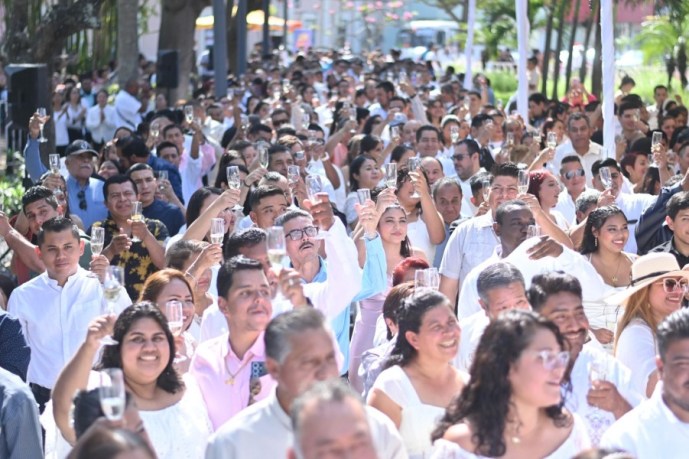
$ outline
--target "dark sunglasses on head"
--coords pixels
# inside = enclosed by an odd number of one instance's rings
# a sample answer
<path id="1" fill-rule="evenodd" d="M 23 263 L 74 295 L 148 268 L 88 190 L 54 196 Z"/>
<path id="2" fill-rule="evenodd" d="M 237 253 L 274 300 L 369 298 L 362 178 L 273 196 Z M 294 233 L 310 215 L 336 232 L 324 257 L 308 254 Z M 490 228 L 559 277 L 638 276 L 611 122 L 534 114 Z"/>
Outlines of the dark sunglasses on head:
<path id="1" fill-rule="evenodd" d="M 570 180 L 577 176 L 581 177 L 585 176 L 585 172 L 584 169 L 580 168 L 578 169 L 572 170 L 565 173 L 564 175 L 567 180 Z"/>

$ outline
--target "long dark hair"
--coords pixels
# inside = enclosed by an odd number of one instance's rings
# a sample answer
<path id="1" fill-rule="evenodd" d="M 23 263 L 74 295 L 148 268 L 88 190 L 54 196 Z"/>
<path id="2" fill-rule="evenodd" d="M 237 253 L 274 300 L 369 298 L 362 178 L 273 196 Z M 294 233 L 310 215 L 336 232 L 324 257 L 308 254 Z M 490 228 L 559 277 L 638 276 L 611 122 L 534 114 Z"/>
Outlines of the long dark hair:
<path id="1" fill-rule="evenodd" d="M 401 242 L 400 251 L 400 256 L 407 258 L 412 256 L 412 247 L 408 235 L 406 235 L 404 240 Z M 406 215 L 406 211 L 398 204 L 394 204 L 384 209 L 381 215 L 381 219 L 386 212 L 391 209 L 398 209 Z"/>
<path id="2" fill-rule="evenodd" d="M 584 255 L 597 252 L 598 248 L 596 237 L 593 233 L 593 229 L 600 231 L 601 228 L 610 217 L 617 215 L 622 215 L 627 222 L 626 216 L 620 208 L 614 205 L 609 206 L 605 206 L 595 209 L 589 215 L 585 227 L 580 249 L 579 248 L 580 253 Z"/>
<path id="3" fill-rule="evenodd" d="M 173 363 L 175 352 L 174 338 L 168 327 L 167 320 L 163 314 L 153 303 L 147 301 L 134 304 L 123 310 L 114 324 L 113 337 L 119 344 L 109 346 L 105 346 L 100 360 L 95 369 L 100 370 L 110 368 L 122 368 L 121 349 L 123 339 L 136 321 L 143 319 L 152 319 L 159 325 L 165 334 L 169 348 L 169 360 L 156 382 L 157 386 L 168 393 L 175 393 L 184 388 L 183 382 L 173 367 Z"/>
<path id="4" fill-rule="evenodd" d="M 480 339 L 470 371 L 470 380 L 456 399 L 451 403 L 432 434 L 433 440 L 443 437 L 447 429 L 458 423 L 469 421 L 474 431 L 472 440 L 476 443 L 476 455 L 495 457 L 503 456 L 506 451 L 504 436 L 511 400 L 512 390 L 508 376 L 511 369 L 531 342 L 537 330 L 541 329 L 548 330 L 553 333 L 561 349 L 566 349 L 566 342 L 555 324 L 532 311 L 513 310 L 504 313 L 496 320 L 490 323 Z M 546 415 L 559 427 L 569 425 L 571 418 L 562 408 L 564 404 L 564 397 L 559 404 L 545 408 Z"/>
<path id="5" fill-rule="evenodd" d="M 409 342 L 406 337 L 406 332 L 410 331 L 418 334 L 426 312 L 435 307 L 445 305 L 449 308 L 451 307 L 447 298 L 442 294 L 434 290 L 428 289 L 424 289 L 414 293 L 403 300 L 396 313 L 398 329 L 397 339 L 389 357 L 386 363 L 386 368 L 396 365 L 403 367 L 407 365 L 417 356 L 418 352 Z"/>
<path id="6" fill-rule="evenodd" d="M 190 198 L 187 204 L 186 215 L 186 222 L 189 227 L 201 214 L 201 208 L 206 198 L 212 195 L 220 196 L 223 191 L 222 189 L 213 187 L 204 187 L 195 191 Z"/>
<path id="7" fill-rule="evenodd" d="M 377 165 L 376 160 L 372 157 L 367 154 L 362 154 L 358 156 L 351 162 L 349 171 L 350 189 L 352 191 L 356 191 L 360 188 L 359 180 L 355 178 L 355 174 L 360 174 L 361 167 L 363 166 L 366 160 L 373 161 L 375 167 Z"/>

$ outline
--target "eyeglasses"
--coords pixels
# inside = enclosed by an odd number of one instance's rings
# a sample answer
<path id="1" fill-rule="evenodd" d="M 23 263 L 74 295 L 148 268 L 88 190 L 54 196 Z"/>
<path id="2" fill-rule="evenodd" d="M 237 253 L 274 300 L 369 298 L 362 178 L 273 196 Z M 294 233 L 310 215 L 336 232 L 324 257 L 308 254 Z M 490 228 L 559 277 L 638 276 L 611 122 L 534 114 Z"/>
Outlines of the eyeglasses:
<path id="1" fill-rule="evenodd" d="M 452 156 L 452 159 L 456 161 L 461 161 L 463 160 L 465 156 L 469 156 L 471 155 L 460 154 L 456 154 Z"/>
<path id="2" fill-rule="evenodd" d="M 554 353 L 550 351 L 544 350 L 535 352 L 540 359 L 545 370 L 551 371 L 558 368 L 565 368 L 569 362 L 570 356 L 569 352 L 565 351 Z"/>
<path id="3" fill-rule="evenodd" d="M 660 282 L 663 286 L 665 293 L 672 293 L 678 290 L 685 292 L 689 289 L 689 281 L 682 279 L 680 280 L 672 278 L 665 278 Z"/>
<path id="4" fill-rule="evenodd" d="M 581 177 L 585 176 L 585 170 L 581 168 L 573 170 L 569 171 L 564 174 L 565 178 L 565 179 L 570 180 L 574 178 L 575 177 Z"/>
<path id="5" fill-rule="evenodd" d="M 85 197 L 85 190 L 81 190 L 77 193 L 77 197 L 79 201 L 79 207 L 82 211 L 87 209 L 87 203 Z"/>
<path id="6" fill-rule="evenodd" d="M 318 233 L 318 228 L 314 226 L 308 226 L 301 229 L 295 229 L 287 233 L 285 236 L 293 241 L 298 241 L 302 239 L 305 235 L 308 237 L 315 237 Z"/>

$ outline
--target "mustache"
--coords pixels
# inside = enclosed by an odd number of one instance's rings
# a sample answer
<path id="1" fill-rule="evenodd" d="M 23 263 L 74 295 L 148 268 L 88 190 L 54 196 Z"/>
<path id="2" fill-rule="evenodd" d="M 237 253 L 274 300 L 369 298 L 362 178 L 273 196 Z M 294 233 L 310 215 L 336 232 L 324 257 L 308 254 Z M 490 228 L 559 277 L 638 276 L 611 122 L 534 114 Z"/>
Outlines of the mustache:
<path id="1" fill-rule="evenodd" d="M 315 246 L 314 245 L 313 243 L 309 241 L 305 241 L 299 246 L 299 250 L 306 248 L 310 248 Z"/>

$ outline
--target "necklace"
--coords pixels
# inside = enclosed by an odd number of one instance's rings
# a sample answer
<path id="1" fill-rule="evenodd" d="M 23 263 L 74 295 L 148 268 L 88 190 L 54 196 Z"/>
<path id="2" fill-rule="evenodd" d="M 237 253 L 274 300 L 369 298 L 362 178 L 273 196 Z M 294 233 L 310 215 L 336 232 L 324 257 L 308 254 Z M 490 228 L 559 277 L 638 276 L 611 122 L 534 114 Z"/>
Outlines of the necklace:
<path id="1" fill-rule="evenodd" d="M 251 358 L 249 357 L 238 369 L 236 372 L 232 373 L 229 369 L 229 368 L 226 361 L 226 368 L 230 376 L 229 377 L 225 382 L 226 385 L 234 385 L 236 380 L 236 378 L 242 370 L 243 369 L 251 362 Z"/>

